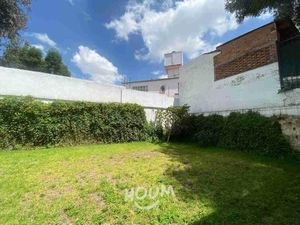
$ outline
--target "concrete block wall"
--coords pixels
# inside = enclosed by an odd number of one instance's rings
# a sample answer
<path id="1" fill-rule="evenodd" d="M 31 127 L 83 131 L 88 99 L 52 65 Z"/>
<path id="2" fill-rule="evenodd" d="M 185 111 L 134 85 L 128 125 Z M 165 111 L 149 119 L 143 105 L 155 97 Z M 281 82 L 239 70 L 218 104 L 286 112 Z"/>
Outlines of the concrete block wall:
<path id="1" fill-rule="evenodd" d="M 158 109 L 163 109 L 174 105 L 174 98 L 162 94 L 136 91 L 123 88 L 125 87 L 110 85 L 105 85 L 91 81 L 72 78 L 37 72 L 0 67 L 0 96 L 31 96 L 35 98 L 47 101 L 56 100 L 83 101 L 105 103 L 111 102 L 128 103 L 135 103 L 144 106 L 148 120 L 153 120 L 155 116 L 154 112 Z"/>

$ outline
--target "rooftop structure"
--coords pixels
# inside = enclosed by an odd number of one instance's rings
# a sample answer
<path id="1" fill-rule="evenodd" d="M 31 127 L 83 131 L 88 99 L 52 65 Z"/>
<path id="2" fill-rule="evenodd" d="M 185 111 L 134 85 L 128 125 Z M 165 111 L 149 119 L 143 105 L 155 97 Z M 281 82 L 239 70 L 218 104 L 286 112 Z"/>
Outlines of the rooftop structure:
<path id="1" fill-rule="evenodd" d="M 178 52 L 174 51 L 170 53 L 164 55 L 164 63 L 165 71 L 169 78 L 179 77 L 179 73 L 180 69 L 183 65 L 183 54 L 182 52 Z"/>

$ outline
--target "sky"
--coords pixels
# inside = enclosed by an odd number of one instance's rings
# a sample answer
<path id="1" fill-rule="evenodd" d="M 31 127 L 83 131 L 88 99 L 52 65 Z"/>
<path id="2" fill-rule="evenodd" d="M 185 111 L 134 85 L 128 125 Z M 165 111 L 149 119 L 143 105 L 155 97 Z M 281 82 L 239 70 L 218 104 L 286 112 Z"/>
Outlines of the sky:
<path id="1" fill-rule="evenodd" d="M 257 18 L 248 18 L 241 24 L 237 23 L 234 16 L 224 10 L 224 0 L 109 0 L 32 0 L 31 8 L 28 13 L 29 19 L 27 27 L 21 32 L 21 36 L 31 44 L 39 48 L 45 53 L 50 48 L 56 48 L 61 52 L 64 62 L 68 67 L 73 77 L 93 80 L 100 83 L 119 84 L 125 80 L 129 81 L 164 78 L 163 57 L 164 53 L 175 51 L 184 51 L 184 63 L 188 63 L 192 59 L 206 52 L 214 50 L 216 46 L 272 21 L 271 14 L 265 14 Z"/>

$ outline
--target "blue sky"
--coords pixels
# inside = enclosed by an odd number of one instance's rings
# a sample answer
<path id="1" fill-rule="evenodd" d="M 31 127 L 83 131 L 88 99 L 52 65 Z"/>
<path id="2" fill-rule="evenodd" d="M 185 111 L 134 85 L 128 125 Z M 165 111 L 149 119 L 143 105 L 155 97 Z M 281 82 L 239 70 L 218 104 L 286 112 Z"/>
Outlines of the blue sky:
<path id="1" fill-rule="evenodd" d="M 268 14 L 257 18 L 248 18 L 243 24 L 236 24 L 234 17 L 224 11 L 224 0 L 215 0 L 213 4 L 211 0 L 147 0 L 143 1 L 131 0 L 33 0 L 31 9 L 29 13 L 29 22 L 27 28 L 20 33 L 24 39 L 45 51 L 51 47 L 55 47 L 62 53 L 64 61 L 68 66 L 73 76 L 84 79 L 91 79 L 99 82 L 112 83 L 120 83 L 124 78 L 131 81 L 157 78 L 164 74 L 162 61 L 163 53 L 175 50 L 183 50 L 185 63 L 191 59 L 207 51 L 213 50 L 216 45 L 220 44 L 271 21 L 272 17 Z"/>

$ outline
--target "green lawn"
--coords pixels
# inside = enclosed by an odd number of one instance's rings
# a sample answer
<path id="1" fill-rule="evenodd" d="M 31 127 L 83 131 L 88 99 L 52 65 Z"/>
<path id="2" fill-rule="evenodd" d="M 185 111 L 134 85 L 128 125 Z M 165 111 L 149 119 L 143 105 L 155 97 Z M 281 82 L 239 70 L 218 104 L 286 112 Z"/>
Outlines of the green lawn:
<path id="1" fill-rule="evenodd" d="M 0 152 L 0 224 L 143 224 L 235 224 L 240 225 L 269 224 L 296 225 L 300 224 L 300 165 L 296 162 L 264 158 L 242 153 L 217 149 L 207 149 L 199 148 L 193 145 L 166 144 L 158 145 L 147 143 L 133 143 L 129 144 L 99 145 L 7 152 Z M 135 202 L 125 201 L 125 190 L 138 187 L 153 188 L 163 185 L 172 185 L 176 198 L 171 195 L 159 196 L 155 199 L 160 203 L 156 207 L 150 210 L 136 209 Z M 139 201 L 139 205 L 148 206 L 155 201 L 148 197 Z"/>

